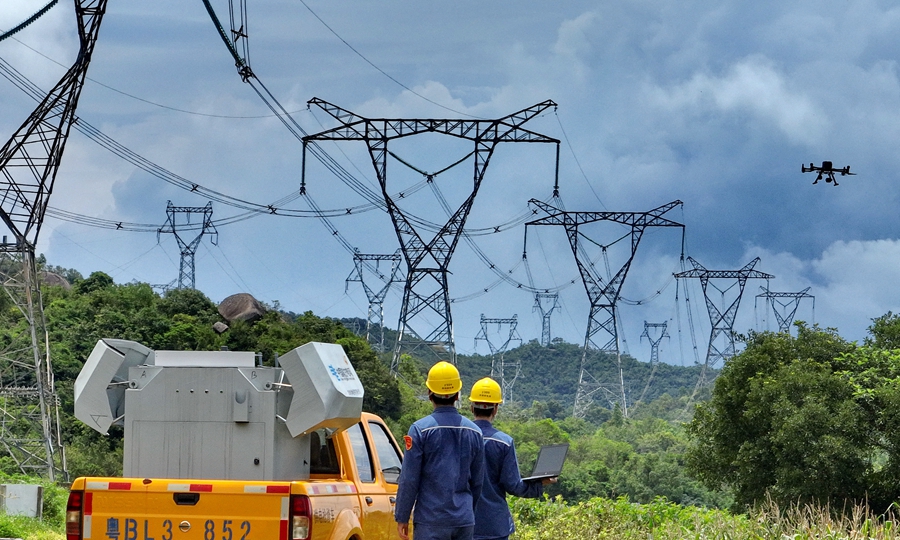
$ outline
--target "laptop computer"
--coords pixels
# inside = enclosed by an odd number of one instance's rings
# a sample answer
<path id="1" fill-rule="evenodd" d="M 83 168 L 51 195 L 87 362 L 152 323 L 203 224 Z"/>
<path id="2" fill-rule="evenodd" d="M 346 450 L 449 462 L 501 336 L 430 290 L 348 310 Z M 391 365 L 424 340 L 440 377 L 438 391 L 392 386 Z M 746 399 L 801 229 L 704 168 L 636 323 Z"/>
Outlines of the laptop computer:
<path id="1" fill-rule="evenodd" d="M 566 442 L 562 444 L 550 445 L 542 446 L 540 450 L 531 475 L 522 479 L 525 481 L 540 480 L 559 476 L 562 470 L 569 446 Z"/>

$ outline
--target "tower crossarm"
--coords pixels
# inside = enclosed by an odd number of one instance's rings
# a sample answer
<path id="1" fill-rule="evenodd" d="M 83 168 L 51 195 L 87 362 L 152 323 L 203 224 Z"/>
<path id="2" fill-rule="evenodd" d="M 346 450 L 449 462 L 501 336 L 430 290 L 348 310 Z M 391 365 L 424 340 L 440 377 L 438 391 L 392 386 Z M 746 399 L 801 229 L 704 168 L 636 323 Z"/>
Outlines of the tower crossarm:
<path id="1" fill-rule="evenodd" d="M 564 211 L 536 199 L 531 199 L 529 203 L 549 215 L 526 223 L 526 243 L 528 226 L 552 225 L 565 227 L 582 278 L 593 306 L 602 296 L 607 299 L 610 306 L 614 305 L 618 297 L 625 278 L 644 230 L 648 227 L 679 227 L 684 229 L 684 224 L 662 217 L 665 213 L 683 204 L 680 200 L 673 201 L 646 212 L 598 212 Z M 606 283 L 593 269 L 593 265 L 584 256 L 579 256 L 578 226 L 600 221 L 609 221 L 631 226 L 631 257 Z"/>
<path id="2" fill-rule="evenodd" d="M 522 128 L 521 125 L 551 107 L 557 107 L 553 100 L 547 100 L 502 118 L 489 120 L 449 119 L 373 119 L 364 117 L 318 98 L 313 98 L 308 103 L 309 107 L 316 106 L 331 116 L 341 124 L 337 127 L 304 137 L 304 141 L 321 140 L 361 140 L 380 139 L 387 140 L 411 136 L 423 133 L 438 133 L 474 141 L 494 143 L 505 142 L 538 142 L 559 144 L 560 140 Z"/>
<path id="3" fill-rule="evenodd" d="M 770 291 L 764 287 L 761 287 L 762 293 L 758 294 L 757 298 L 763 297 L 764 298 L 814 298 L 814 295 L 807 294 L 811 287 L 810 287 L 798 292 L 778 292 Z"/>
<path id="4" fill-rule="evenodd" d="M 760 261 L 759 256 L 739 270 L 708 270 L 702 266 L 689 256 L 687 260 L 694 265 L 694 268 L 683 272 L 675 273 L 673 277 L 681 278 L 720 279 L 775 279 L 773 275 L 751 269 Z"/>
<path id="5" fill-rule="evenodd" d="M 683 204 L 680 200 L 673 201 L 647 212 L 585 212 L 581 211 L 571 212 L 560 210 L 553 206 L 536 199 L 531 199 L 528 203 L 549 214 L 546 217 L 527 222 L 526 225 L 566 225 L 575 226 L 602 221 L 610 221 L 634 227 L 685 227 L 681 223 L 662 217 L 668 211 Z"/>

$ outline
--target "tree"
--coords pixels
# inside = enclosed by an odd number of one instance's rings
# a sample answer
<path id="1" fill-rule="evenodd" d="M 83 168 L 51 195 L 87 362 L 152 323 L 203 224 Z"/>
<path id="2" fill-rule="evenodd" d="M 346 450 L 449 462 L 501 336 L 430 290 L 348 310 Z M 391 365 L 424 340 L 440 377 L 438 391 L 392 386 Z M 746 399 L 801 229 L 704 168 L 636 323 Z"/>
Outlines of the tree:
<path id="1" fill-rule="evenodd" d="M 726 487 L 732 489 L 737 503 L 746 506 L 762 500 L 768 494 L 780 503 L 827 502 L 839 509 L 844 502 L 867 501 L 875 507 L 883 508 L 899 493 L 893 482 L 887 482 L 886 470 L 900 471 L 899 449 L 900 437 L 891 432 L 900 426 L 900 397 L 894 387 L 900 375 L 900 351 L 892 353 L 877 349 L 858 347 L 841 339 L 833 329 L 824 330 L 799 324 L 796 339 L 785 333 L 750 333 L 745 351 L 727 361 L 715 384 L 711 400 L 698 406 L 689 428 L 691 444 L 686 454 L 688 468 L 710 488 Z"/>
<path id="2" fill-rule="evenodd" d="M 872 319 L 873 323 L 868 329 L 870 335 L 865 340 L 865 345 L 880 349 L 900 349 L 900 316 L 896 315 L 889 311 L 888 313 L 878 318 Z"/>

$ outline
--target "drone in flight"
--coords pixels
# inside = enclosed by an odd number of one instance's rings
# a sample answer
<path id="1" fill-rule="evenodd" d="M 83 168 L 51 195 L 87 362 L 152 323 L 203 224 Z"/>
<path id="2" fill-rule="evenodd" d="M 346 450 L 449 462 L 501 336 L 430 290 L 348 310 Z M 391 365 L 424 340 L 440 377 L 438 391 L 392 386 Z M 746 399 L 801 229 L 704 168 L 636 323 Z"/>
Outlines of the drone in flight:
<path id="1" fill-rule="evenodd" d="M 801 165 L 801 173 L 814 172 L 818 172 L 817 179 L 812 183 L 815 184 L 824 177 L 825 177 L 827 184 L 833 182 L 835 186 L 839 185 L 835 177 L 835 173 L 840 173 L 841 176 L 851 175 L 855 175 L 855 173 L 851 173 L 849 165 L 842 168 L 834 168 L 831 161 L 823 161 L 821 166 L 817 166 L 812 163 L 809 166 Z"/>

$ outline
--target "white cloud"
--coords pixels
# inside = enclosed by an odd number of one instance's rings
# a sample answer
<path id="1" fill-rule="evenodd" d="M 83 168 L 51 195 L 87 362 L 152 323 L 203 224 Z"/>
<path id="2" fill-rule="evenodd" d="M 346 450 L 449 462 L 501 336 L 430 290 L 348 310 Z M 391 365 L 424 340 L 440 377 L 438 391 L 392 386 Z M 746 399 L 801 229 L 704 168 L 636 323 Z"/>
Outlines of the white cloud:
<path id="1" fill-rule="evenodd" d="M 786 76 L 778 71 L 772 61 L 754 54 L 735 64 L 723 75 L 713 76 L 703 73 L 697 73 L 687 82 L 669 87 L 661 86 L 650 88 L 649 94 L 658 106 L 669 110 L 702 113 L 712 110 L 726 113 L 749 112 L 755 116 L 775 125 L 792 142 L 813 145 L 822 138 L 829 125 L 826 114 L 808 97 L 788 84 Z"/>
<path id="2" fill-rule="evenodd" d="M 551 50 L 557 55 L 575 57 L 582 56 L 589 52 L 591 48 L 587 33 L 591 30 L 597 16 L 594 12 L 586 12 L 573 19 L 563 21 L 558 30 L 558 38 Z"/>

